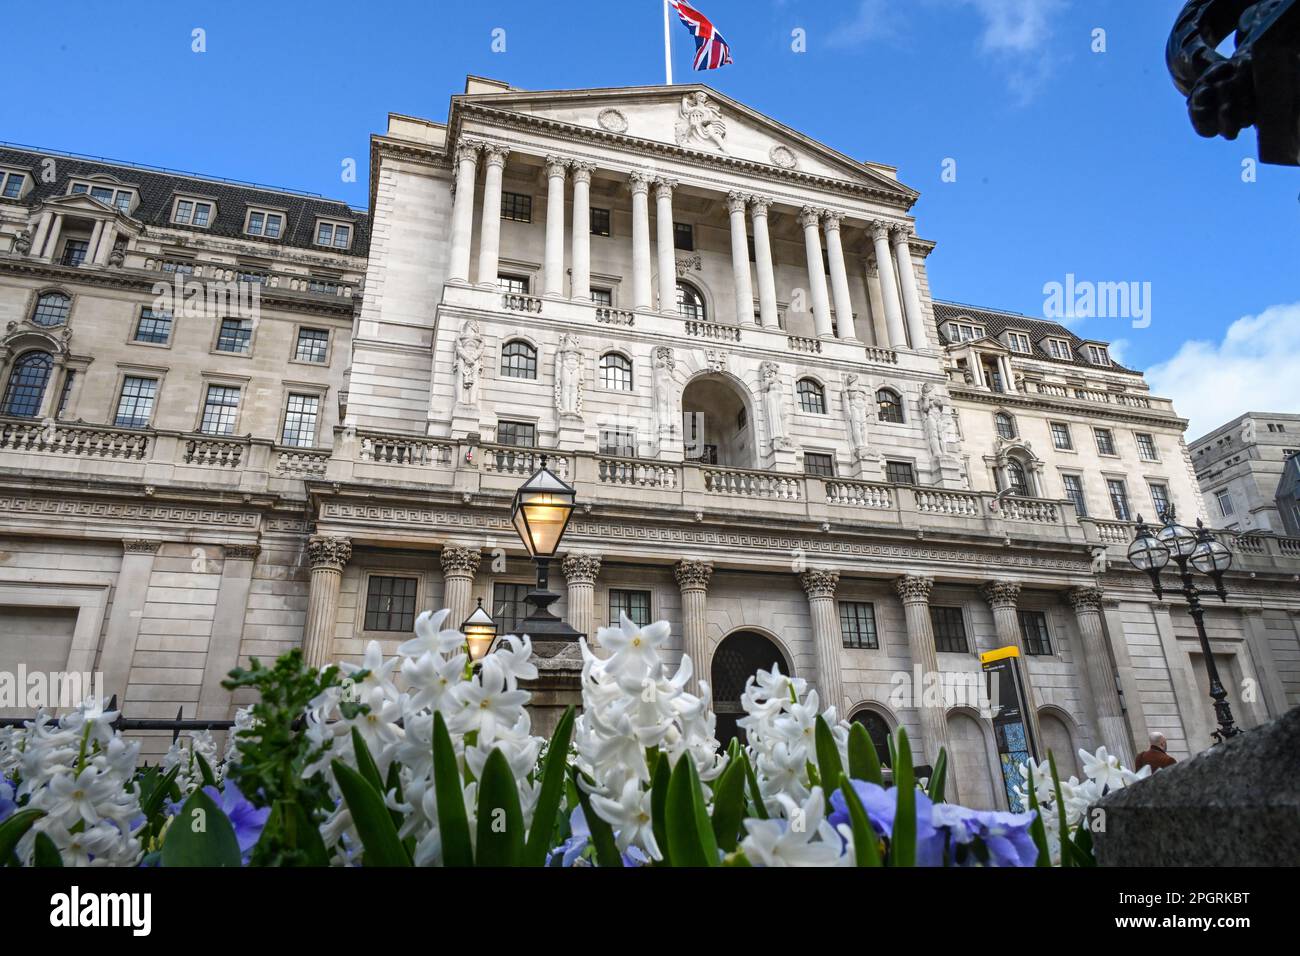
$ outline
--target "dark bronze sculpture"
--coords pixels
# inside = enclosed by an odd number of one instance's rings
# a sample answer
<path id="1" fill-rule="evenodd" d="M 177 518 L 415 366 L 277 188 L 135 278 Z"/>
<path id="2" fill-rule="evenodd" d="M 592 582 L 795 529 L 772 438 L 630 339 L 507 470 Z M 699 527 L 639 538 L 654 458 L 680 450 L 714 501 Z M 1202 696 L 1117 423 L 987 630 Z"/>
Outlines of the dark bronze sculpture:
<path id="1" fill-rule="evenodd" d="M 1176 22 L 1166 50 L 1167 63 L 1177 88 L 1187 96 L 1192 125 L 1201 136 L 1235 139 L 1244 127 L 1255 126 L 1259 132 L 1259 160 L 1271 164 L 1300 165 L 1300 0 L 1189 0 Z M 1216 51 L 1219 45 L 1235 30 L 1236 47 L 1230 57 Z"/>

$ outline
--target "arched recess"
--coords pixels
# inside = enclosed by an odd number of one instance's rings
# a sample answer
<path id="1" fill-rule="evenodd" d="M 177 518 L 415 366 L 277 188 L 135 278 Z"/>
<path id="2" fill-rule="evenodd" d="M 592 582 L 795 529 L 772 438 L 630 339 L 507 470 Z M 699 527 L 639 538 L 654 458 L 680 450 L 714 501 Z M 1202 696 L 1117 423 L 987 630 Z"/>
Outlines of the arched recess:
<path id="1" fill-rule="evenodd" d="M 1045 497 L 1042 481 L 1043 462 L 1034 452 L 1029 444 L 1018 439 L 1010 441 L 998 438 L 993 463 L 998 491 L 1013 489 L 1016 494 L 1032 497 Z M 1023 476 L 1023 489 L 1019 488 L 1019 476 Z"/>
<path id="2" fill-rule="evenodd" d="M 1064 780 L 1071 776 L 1080 776 L 1080 770 L 1077 755 L 1079 737 L 1073 720 L 1061 710 L 1052 706 L 1040 707 L 1038 714 L 1038 721 L 1042 744 L 1041 759 L 1046 760 L 1048 751 L 1052 752 L 1060 778 Z"/>
<path id="3" fill-rule="evenodd" d="M 850 722 L 861 724 L 865 727 L 875 747 L 882 766 L 889 766 L 891 762 L 888 741 L 897 726 L 897 720 L 884 706 L 871 702 L 857 705 L 849 717 Z"/>
<path id="4" fill-rule="evenodd" d="M 1003 802 L 999 795 L 1001 788 L 1001 774 L 997 772 L 999 764 L 987 724 L 976 712 L 967 708 L 954 708 L 947 713 L 950 760 L 949 780 L 956 784 L 956 792 L 948 791 L 948 799 L 966 807 L 985 810 L 999 808 Z"/>
<path id="5" fill-rule="evenodd" d="M 727 373 L 710 371 L 698 374 L 688 381 L 682 392 L 682 431 L 685 457 L 688 461 L 746 469 L 758 467 L 754 407 L 750 391 L 742 382 Z"/>
<path id="6" fill-rule="evenodd" d="M 771 671 L 775 665 L 786 675 L 793 675 L 789 657 L 771 637 L 757 629 L 747 628 L 735 631 L 723 638 L 714 650 L 709 669 L 710 683 L 717 720 L 716 736 L 724 750 L 731 739 L 738 737 L 744 742 L 743 732 L 736 724 L 744 715 L 741 701 L 747 681 L 760 670 Z"/>

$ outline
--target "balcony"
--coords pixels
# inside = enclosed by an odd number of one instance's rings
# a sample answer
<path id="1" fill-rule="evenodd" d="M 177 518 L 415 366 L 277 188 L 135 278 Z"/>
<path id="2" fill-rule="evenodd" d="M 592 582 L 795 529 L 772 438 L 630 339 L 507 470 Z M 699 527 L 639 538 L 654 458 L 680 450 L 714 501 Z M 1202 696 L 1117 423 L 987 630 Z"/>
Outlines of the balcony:
<path id="1" fill-rule="evenodd" d="M 296 293 L 318 299 L 333 299 L 350 300 L 357 291 L 353 283 L 339 278 L 280 272 L 252 272 L 229 264 L 197 261 L 185 264 L 187 269 L 176 269 L 174 260 L 167 269 L 168 261 L 160 257 L 149 256 L 142 259 L 143 270 L 163 273 L 167 277 L 162 281 L 173 282 L 176 275 L 180 275 L 180 281 L 242 282 L 260 285 L 264 295 L 272 291 Z"/>

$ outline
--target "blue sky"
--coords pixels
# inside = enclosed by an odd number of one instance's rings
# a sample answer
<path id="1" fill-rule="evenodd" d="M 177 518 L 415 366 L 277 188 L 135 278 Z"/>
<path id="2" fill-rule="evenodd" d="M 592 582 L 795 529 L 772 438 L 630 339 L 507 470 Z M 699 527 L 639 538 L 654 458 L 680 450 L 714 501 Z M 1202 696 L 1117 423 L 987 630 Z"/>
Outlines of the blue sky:
<path id="1" fill-rule="evenodd" d="M 1234 143 L 1197 138 L 1164 66 L 1163 47 L 1182 0 L 697 0 L 731 44 L 735 66 L 692 75 L 689 36 L 674 22 L 675 80 L 696 78 L 856 158 L 896 165 L 903 181 L 923 193 L 915 209 L 919 235 L 939 242 L 928 268 L 935 297 L 1042 315 L 1045 283 L 1078 280 L 1151 283 L 1151 324 L 1143 329 L 1116 317 L 1075 323 L 1083 336 L 1116 341 L 1123 360 L 1148 371 L 1154 391 L 1173 396 L 1196 434 L 1246 409 L 1296 411 L 1300 366 L 1300 170 L 1259 165 L 1254 182 L 1243 182 L 1243 162 L 1256 154 L 1253 130 Z M 131 2 L 108 14 L 103 3 L 46 1 L 10 5 L 6 13 L 8 73 L 26 81 L 0 104 L 0 139 L 307 190 L 366 205 L 368 136 L 383 129 L 388 111 L 443 119 L 467 72 L 498 78 L 528 89 L 662 83 L 662 10 L 659 0 L 564 5 L 521 0 L 467 4 L 436 2 Z M 356 159 L 357 182 L 341 182 L 341 162 Z M 206 53 L 191 51 L 194 27 L 206 31 Z M 944 160 L 955 160 L 956 182 L 943 182 Z M 1105 30 L 1105 53 L 1092 52 L 1096 29 Z M 794 30 L 805 31 L 806 52 L 795 52 Z M 504 53 L 491 49 L 497 29 L 504 30 Z M 574 21 L 575 10 L 593 18 L 588 26 Z"/>

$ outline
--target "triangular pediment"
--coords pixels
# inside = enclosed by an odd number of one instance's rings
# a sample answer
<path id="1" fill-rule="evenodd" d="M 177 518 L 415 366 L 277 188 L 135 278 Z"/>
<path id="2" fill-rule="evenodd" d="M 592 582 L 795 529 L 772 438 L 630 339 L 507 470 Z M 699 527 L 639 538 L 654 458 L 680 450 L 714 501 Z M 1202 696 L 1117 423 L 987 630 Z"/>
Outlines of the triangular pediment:
<path id="1" fill-rule="evenodd" d="M 610 136 L 663 143 L 696 152 L 854 184 L 895 194 L 910 206 L 918 194 L 897 181 L 891 167 L 859 162 L 706 86 L 695 84 L 671 86 L 540 92 L 508 91 L 454 97 L 453 117 L 460 105 L 513 112 Z"/>

